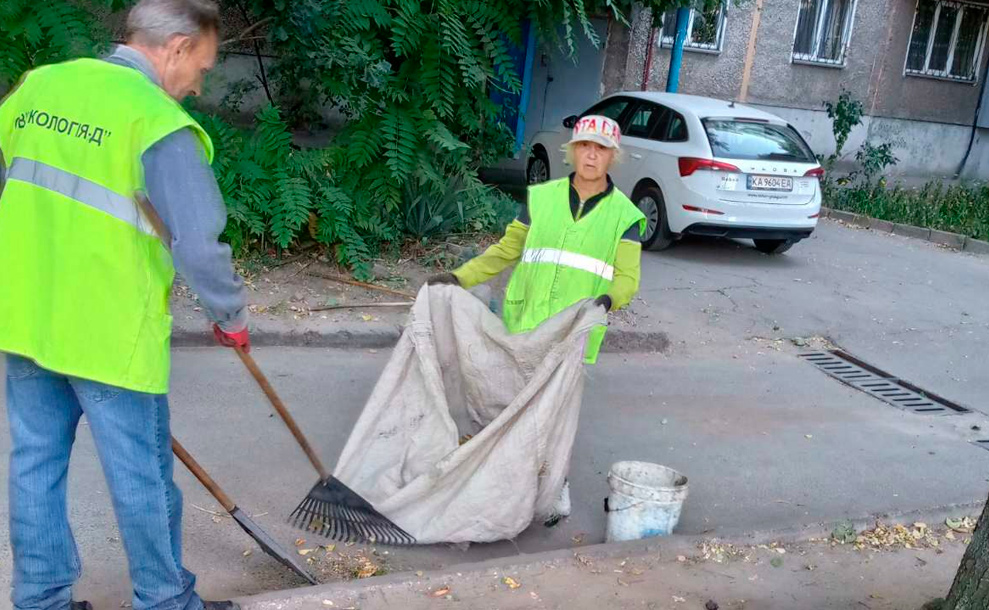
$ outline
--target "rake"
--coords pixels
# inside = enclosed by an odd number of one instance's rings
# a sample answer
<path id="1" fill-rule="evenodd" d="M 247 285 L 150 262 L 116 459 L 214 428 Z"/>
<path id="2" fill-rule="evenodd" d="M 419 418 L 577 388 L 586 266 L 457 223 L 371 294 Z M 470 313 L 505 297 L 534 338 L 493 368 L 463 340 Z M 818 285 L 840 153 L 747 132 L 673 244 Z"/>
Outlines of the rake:
<path id="1" fill-rule="evenodd" d="M 416 543 L 416 539 L 380 513 L 366 500 L 338 479 L 330 476 L 289 412 L 252 357 L 241 348 L 235 347 L 237 354 L 255 379 L 318 473 L 319 479 L 305 498 L 290 515 L 289 519 L 296 527 L 342 542 L 365 542 L 395 546 L 412 545 Z"/>

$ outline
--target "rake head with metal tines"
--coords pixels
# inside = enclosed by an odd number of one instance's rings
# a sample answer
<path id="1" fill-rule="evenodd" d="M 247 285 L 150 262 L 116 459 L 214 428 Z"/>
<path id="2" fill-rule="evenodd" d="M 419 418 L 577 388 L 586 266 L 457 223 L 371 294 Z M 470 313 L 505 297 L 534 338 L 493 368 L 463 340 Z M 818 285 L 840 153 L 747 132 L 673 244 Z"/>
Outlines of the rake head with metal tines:
<path id="1" fill-rule="evenodd" d="M 416 539 L 376 510 L 371 504 L 336 478 L 331 477 L 327 480 L 317 482 L 307 496 L 291 514 L 290 519 L 295 526 L 342 542 L 367 542 L 377 544 L 397 546 L 415 545 Z"/>

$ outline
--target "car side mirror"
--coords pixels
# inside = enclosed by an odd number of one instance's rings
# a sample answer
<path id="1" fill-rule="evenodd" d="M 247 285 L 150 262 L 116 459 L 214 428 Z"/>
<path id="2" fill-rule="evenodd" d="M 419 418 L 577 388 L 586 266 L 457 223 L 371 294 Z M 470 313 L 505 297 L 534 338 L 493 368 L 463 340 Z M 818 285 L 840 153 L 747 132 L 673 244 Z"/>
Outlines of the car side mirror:
<path id="1" fill-rule="evenodd" d="M 576 123 L 578 118 L 577 115 L 571 115 L 563 119 L 562 123 L 564 127 L 568 129 L 572 129 Z"/>

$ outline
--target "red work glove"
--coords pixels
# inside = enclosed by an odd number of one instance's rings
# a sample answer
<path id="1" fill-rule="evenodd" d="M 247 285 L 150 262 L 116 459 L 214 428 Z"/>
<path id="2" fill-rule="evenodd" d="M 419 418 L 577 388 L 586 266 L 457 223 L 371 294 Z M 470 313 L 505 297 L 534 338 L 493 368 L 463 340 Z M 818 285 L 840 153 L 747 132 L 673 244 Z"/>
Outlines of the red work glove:
<path id="1" fill-rule="evenodd" d="M 216 340 L 221 346 L 233 348 L 238 347 L 242 348 L 245 353 L 250 353 L 250 339 L 247 327 L 237 332 L 233 333 L 227 332 L 221 329 L 218 324 L 214 324 L 213 329 Z"/>

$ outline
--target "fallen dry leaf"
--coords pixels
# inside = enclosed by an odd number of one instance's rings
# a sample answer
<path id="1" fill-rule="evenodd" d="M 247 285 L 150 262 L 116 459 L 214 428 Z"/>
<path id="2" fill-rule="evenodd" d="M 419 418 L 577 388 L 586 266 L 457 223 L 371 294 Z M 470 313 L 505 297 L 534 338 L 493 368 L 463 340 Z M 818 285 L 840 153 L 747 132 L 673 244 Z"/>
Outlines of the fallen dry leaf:
<path id="1" fill-rule="evenodd" d="M 957 519 L 949 518 L 945 520 L 945 525 L 956 532 L 966 534 L 971 533 L 975 529 L 976 521 L 968 516 Z"/>
<path id="2" fill-rule="evenodd" d="M 514 590 L 520 588 L 521 584 L 513 578 L 507 576 L 502 579 L 503 584 L 507 585 L 510 589 Z"/>
<path id="3" fill-rule="evenodd" d="M 312 549 L 306 548 L 308 549 L 298 549 L 298 554 L 302 556 L 305 556 L 313 552 L 316 549 Z"/>
<path id="4" fill-rule="evenodd" d="M 306 539 L 302 538 L 297 538 L 295 542 L 295 546 L 299 547 L 305 544 L 306 543 Z"/>
<path id="5" fill-rule="evenodd" d="M 436 598 L 442 597 L 448 595 L 451 591 L 449 587 L 443 587 L 434 591 L 430 595 Z"/>
<path id="6" fill-rule="evenodd" d="M 252 550 L 251 549 L 247 549 L 241 554 L 245 557 L 247 557 L 251 555 L 252 554 Z"/>
<path id="7" fill-rule="evenodd" d="M 323 547 L 327 553 L 332 552 L 335 550 L 336 546 L 335 544 L 330 544 L 332 545 L 326 545 Z"/>
<path id="8" fill-rule="evenodd" d="M 379 567 L 369 560 L 365 558 L 358 569 L 356 575 L 358 579 L 362 579 L 371 577 L 378 573 Z"/>

